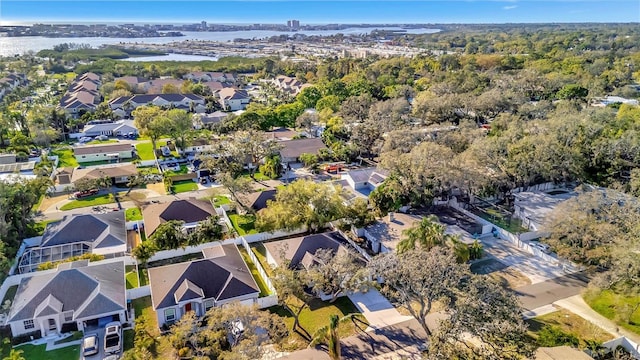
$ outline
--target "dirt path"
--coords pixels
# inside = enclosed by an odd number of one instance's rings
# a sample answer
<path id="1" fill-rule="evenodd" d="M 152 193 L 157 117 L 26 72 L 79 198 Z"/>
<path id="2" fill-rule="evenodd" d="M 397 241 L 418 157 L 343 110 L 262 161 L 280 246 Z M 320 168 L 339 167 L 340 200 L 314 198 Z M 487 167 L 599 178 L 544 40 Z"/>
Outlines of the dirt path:
<path id="1" fill-rule="evenodd" d="M 64 195 L 60 195 L 52 197 L 47 197 L 45 196 L 40 205 L 38 209 L 39 211 L 44 212 L 57 203 L 63 201 L 63 200 L 67 200 L 69 195 L 65 194 Z"/>

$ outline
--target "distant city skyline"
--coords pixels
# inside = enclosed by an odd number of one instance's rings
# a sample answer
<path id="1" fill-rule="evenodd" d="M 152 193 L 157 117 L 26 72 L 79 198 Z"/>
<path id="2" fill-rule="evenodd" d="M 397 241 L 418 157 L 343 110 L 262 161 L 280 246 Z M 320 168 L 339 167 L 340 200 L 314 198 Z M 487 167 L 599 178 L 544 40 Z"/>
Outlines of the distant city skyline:
<path id="1" fill-rule="evenodd" d="M 398 23 L 537 23 L 560 22 L 564 23 L 579 22 L 640 22 L 640 0 L 512 0 L 386 1 L 315 1 L 225 0 L 219 1 L 183 1 L 167 0 L 163 1 L 141 0 L 78 1 L 2 0 L 0 4 L 0 25 L 56 22 L 83 23 L 199 23 L 204 20 L 209 24 L 223 23 L 234 24 L 269 23 L 286 24 L 287 20 L 296 19 L 300 21 L 300 25 L 336 23 L 348 24 L 363 23 L 381 24 Z"/>

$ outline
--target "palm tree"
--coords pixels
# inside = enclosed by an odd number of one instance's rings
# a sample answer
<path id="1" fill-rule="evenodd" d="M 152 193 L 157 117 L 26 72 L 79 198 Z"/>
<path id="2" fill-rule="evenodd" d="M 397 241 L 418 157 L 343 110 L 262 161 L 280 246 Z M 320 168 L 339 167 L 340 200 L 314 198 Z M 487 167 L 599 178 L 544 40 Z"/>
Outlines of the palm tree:
<path id="1" fill-rule="evenodd" d="M 403 231 L 404 239 L 398 244 L 397 251 L 401 253 L 408 250 L 414 249 L 419 246 L 427 251 L 434 247 L 445 243 L 449 236 L 445 234 L 446 227 L 438 221 L 437 217 L 431 214 L 430 216 L 423 218 L 419 224 Z"/>
<path id="2" fill-rule="evenodd" d="M 338 324 L 350 321 L 354 321 L 355 318 L 362 315 L 358 313 L 351 313 L 340 318 L 336 315 L 331 315 L 329 324 L 319 329 L 314 333 L 309 347 L 314 347 L 322 343 L 325 343 L 327 347 L 329 357 L 333 360 L 341 360 L 341 353 L 340 338 L 338 332 Z"/>

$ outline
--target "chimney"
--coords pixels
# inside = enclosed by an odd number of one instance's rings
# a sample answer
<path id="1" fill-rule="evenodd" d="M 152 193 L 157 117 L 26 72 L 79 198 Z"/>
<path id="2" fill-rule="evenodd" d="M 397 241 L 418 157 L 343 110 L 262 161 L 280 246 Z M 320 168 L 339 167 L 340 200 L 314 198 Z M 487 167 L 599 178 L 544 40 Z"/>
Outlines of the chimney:
<path id="1" fill-rule="evenodd" d="M 388 216 L 389 218 L 389 222 L 393 222 L 394 220 L 394 212 L 389 212 Z"/>

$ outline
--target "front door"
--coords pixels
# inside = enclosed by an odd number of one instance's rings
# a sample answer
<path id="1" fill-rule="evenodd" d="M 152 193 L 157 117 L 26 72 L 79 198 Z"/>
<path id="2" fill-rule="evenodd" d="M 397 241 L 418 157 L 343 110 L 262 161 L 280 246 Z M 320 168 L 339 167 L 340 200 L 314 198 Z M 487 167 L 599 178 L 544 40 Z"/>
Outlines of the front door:
<path id="1" fill-rule="evenodd" d="M 190 311 L 192 311 L 192 305 L 191 303 L 187 303 L 185 306 L 185 313 L 186 313 Z"/>
<path id="2" fill-rule="evenodd" d="M 50 334 L 55 333 L 57 332 L 57 328 L 56 324 L 55 319 L 49 318 L 46 325 L 46 335 Z"/>

